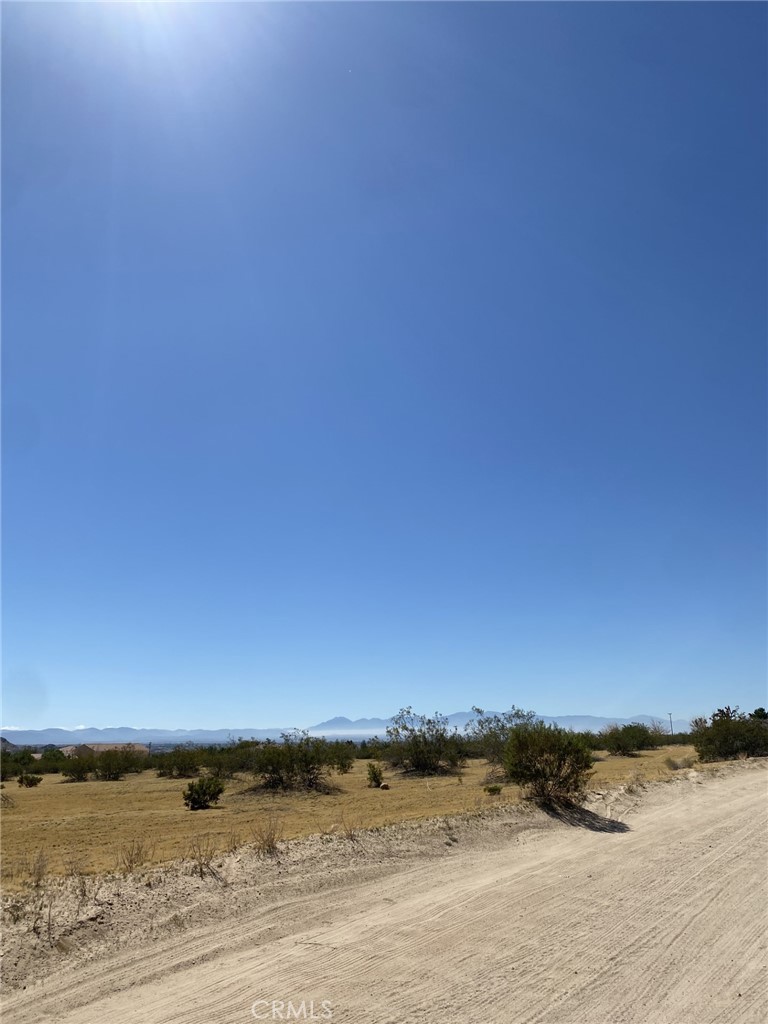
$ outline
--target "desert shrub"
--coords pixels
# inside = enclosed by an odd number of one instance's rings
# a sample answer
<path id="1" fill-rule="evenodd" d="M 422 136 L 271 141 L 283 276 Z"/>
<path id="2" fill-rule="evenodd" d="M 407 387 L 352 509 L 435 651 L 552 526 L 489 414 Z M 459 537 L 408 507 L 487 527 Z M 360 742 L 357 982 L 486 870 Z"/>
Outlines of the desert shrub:
<path id="1" fill-rule="evenodd" d="M 402 710 L 393 718 L 391 726 L 387 728 L 388 743 L 383 753 L 384 759 L 393 767 L 423 775 L 434 775 L 457 771 L 464 766 L 466 759 L 466 743 L 456 730 L 449 730 L 447 719 L 436 712 L 432 718 L 417 715 L 409 707 Z"/>
<path id="2" fill-rule="evenodd" d="M 692 742 L 691 734 L 688 732 L 680 732 L 682 733 L 669 734 L 665 736 L 663 743 L 665 745 L 690 745 Z"/>
<path id="3" fill-rule="evenodd" d="M 589 747 L 580 735 L 552 725 L 538 722 L 519 726 L 512 731 L 504 755 L 505 776 L 511 781 L 524 787 L 532 798 L 543 802 L 581 796 L 591 771 L 593 761 Z"/>
<path id="4" fill-rule="evenodd" d="M 120 757 L 123 774 L 138 774 L 145 770 L 149 764 L 148 756 L 143 751 L 139 750 L 130 743 L 117 751 Z"/>
<path id="5" fill-rule="evenodd" d="M 158 777 L 185 778 L 193 778 L 199 774 L 202 757 L 200 749 L 191 746 L 179 746 L 168 752 L 156 755 L 153 759 Z"/>
<path id="6" fill-rule="evenodd" d="M 214 776 L 204 776 L 197 780 L 188 783 L 186 791 L 183 795 L 184 803 L 192 810 L 209 809 L 212 803 L 217 803 L 225 788 L 223 780 Z"/>
<path id="7" fill-rule="evenodd" d="M 353 767 L 356 754 L 356 745 L 351 741 L 336 741 L 328 744 L 329 748 L 330 762 L 333 769 L 340 774 L 347 774 Z"/>
<path id="8" fill-rule="evenodd" d="M 261 780 L 265 788 L 273 790 L 283 790 L 298 789 L 320 791 L 328 789 L 328 777 L 333 770 L 344 772 L 351 768 L 354 758 L 354 749 L 343 743 L 330 743 L 324 739 L 310 736 L 305 732 L 284 733 L 280 742 L 266 741 L 258 747 L 255 755 L 253 771 Z"/>
<path id="9" fill-rule="evenodd" d="M 53 746 L 48 746 L 42 751 L 42 756 L 36 763 L 36 770 L 42 774 L 52 774 L 59 773 L 66 763 L 66 756 L 60 749 Z"/>
<path id="10" fill-rule="evenodd" d="M 82 782 L 87 780 L 91 771 L 93 770 L 94 763 L 92 758 L 83 756 L 70 757 L 66 759 L 66 763 L 62 766 L 61 773 L 68 780 L 74 782 Z"/>
<path id="11" fill-rule="evenodd" d="M 101 781 L 118 781 L 123 777 L 124 771 L 124 761 L 121 750 L 104 750 L 94 758 L 93 771 L 95 778 Z"/>
<path id="12" fill-rule="evenodd" d="M 258 742 L 241 740 L 227 745 L 202 749 L 198 752 L 201 764 L 205 765 L 211 773 L 223 778 L 233 778 L 236 773 L 253 771 L 257 757 Z"/>
<path id="13" fill-rule="evenodd" d="M 632 756 L 641 750 L 652 749 L 659 745 L 659 733 L 645 724 L 635 722 L 621 726 L 614 725 L 606 728 L 600 735 L 603 747 L 611 754 L 623 756 Z"/>
<path id="14" fill-rule="evenodd" d="M 502 790 L 501 785 L 497 784 L 489 784 L 484 787 L 484 791 L 489 795 L 496 796 L 501 794 Z"/>
<path id="15" fill-rule="evenodd" d="M 356 746 L 355 751 L 355 755 L 357 759 L 368 760 L 376 760 L 380 758 L 381 753 L 382 741 L 377 737 L 372 737 L 374 738 L 361 740 Z"/>
<path id="16" fill-rule="evenodd" d="M 694 719 L 692 723 L 692 741 L 701 762 L 756 756 L 768 756 L 768 720 L 743 714 L 736 708 L 727 707 L 715 710 L 708 722 L 705 718 Z"/>
<path id="17" fill-rule="evenodd" d="M 20 750 L 3 752 L 0 756 L 0 779 L 6 780 L 18 777 L 18 775 L 25 773 L 31 768 L 37 764 L 31 750 L 25 749 Z"/>
<path id="18" fill-rule="evenodd" d="M 536 719 L 535 712 L 522 710 L 513 705 L 510 710 L 501 714 L 487 714 L 479 707 L 472 707 L 475 718 L 469 721 L 465 729 L 473 755 L 485 758 L 491 765 L 502 765 L 506 747 L 513 729 L 524 724 L 532 724 Z"/>
<path id="19" fill-rule="evenodd" d="M 768 711 L 763 707 L 758 707 L 752 712 L 748 716 L 750 719 L 762 721 L 768 721 Z"/>
<path id="20" fill-rule="evenodd" d="M 33 788 L 39 785 L 42 781 L 42 776 L 32 774 L 24 773 L 19 775 L 18 780 L 19 787 Z"/>
<path id="21" fill-rule="evenodd" d="M 374 762 L 369 762 L 367 766 L 367 775 L 369 788 L 379 788 L 383 781 L 383 772 L 381 766 Z"/>

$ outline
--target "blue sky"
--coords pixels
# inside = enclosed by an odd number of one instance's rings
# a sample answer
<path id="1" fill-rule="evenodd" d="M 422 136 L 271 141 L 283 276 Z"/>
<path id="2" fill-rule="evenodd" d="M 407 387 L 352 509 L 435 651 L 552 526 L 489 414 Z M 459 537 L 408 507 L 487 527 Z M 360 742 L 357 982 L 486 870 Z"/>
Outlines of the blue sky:
<path id="1" fill-rule="evenodd" d="M 705 714 L 721 703 L 766 704 L 766 13 L 761 4 L 17 4 L 3 4 L 4 725 L 223 727 L 308 724 L 333 715 L 385 715 L 408 703 L 423 711 L 523 705 L 544 714 Z"/>

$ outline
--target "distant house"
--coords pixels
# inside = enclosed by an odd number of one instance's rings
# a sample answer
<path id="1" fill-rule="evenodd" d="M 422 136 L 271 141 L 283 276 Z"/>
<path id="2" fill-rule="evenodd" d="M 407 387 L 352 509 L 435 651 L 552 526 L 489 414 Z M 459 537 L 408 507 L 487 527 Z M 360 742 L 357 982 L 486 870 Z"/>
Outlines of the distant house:
<path id="1" fill-rule="evenodd" d="M 95 752 L 91 746 L 81 744 L 79 745 L 66 745 L 59 748 L 66 757 L 87 757 L 92 756 Z"/>

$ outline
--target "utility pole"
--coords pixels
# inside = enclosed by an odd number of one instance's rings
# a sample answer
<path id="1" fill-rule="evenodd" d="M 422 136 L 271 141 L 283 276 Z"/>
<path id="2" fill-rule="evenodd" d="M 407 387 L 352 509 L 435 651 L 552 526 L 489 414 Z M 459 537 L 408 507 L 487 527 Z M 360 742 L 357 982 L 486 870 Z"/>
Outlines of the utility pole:
<path id="1" fill-rule="evenodd" d="M 672 722 L 672 713 L 668 713 L 670 721 L 670 732 L 671 736 L 674 736 L 674 734 Z"/>

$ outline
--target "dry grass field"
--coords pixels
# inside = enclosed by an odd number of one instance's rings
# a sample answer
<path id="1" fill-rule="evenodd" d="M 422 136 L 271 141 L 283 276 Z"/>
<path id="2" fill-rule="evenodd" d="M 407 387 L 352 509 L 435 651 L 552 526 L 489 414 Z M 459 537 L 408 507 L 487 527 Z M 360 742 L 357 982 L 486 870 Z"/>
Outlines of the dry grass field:
<path id="1" fill-rule="evenodd" d="M 94 874 L 116 870 L 120 853 L 137 840 L 145 845 L 146 863 L 160 863 L 187 855 L 192 840 L 208 835 L 221 852 L 252 841 L 255 830 L 274 818 L 284 839 L 334 831 L 343 833 L 405 821 L 470 812 L 502 803 L 518 802 L 521 794 L 517 786 L 505 785 L 498 797 L 484 792 L 488 767 L 484 762 L 471 761 L 460 777 L 410 778 L 385 771 L 391 790 L 368 789 L 366 773 L 367 761 L 358 760 L 350 773 L 332 778 L 339 791 L 331 794 L 269 794 L 254 790 L 252 780 L 243 778 L 231 781 L 218 807 L 191 813 L 181 801 L 186 781 L 158 778 L 153 771 L 128 777 L 124 781 L 71 783 L 49 774 L 37 788 L 25 790 L 12 781 L 6 783 L 4 792 L 12 797 L 14 806 L 3 811 L 1 840 L 3 884 L 11 889 L 27 881 L 41 850 L 47 873 L 62 874 L 75 869 Z M 595 789 L 636 779 L 656 780 L 670 774 L 664 759 L 695 757 L 692 747 L 673 746 L 642 753 L 632 758 L 600 756 L 589 787 Z"/>
<path id="2" fill-rule="evenodd" d="M 574 817 L 510 803 L 493 811 L 402 823 L 356 836 L 316 834 L 285 844 L 274 858 L 249 845 L 217 857 L 205 872 L 190 860 L 107 876 L 50 878 L 5 898 L 1 942 L 4 1024 L 90 1024 L 113 1019 L 125 1024 L 225 1024 L 254 1018 L 251 1008 L 278 999 L 281 1020 L 302 1015 L 281 1013 L 289 1005 L 329 1005 L 334 1024 L 390 1024 L 394 1021 L 568 1024 L 756 1024 L 768 1020 L 768 948 L 765 931 L 768 758 L 755 758 L 688 771 L 665 772 L 663 752 L 634 762 L 602 761 L 599 775 L 660 775 L 660 782 L 597 786 Z M 419 793 L 436 794 L 432 809 L 463 788 L 454 782 L 431 790 L 394 781 L 406 807 L 408 787 L 418 813 Z M 363 794 L 362 771 L 346 780 L 347 800 L 375 812 L 378 794 Z M 287 801 L 298 827 L 311 801 Z M 238 818 L 236 799 L 218 813 L 225 821 Z M 158 822 L 177 823 L 175 798 L 171 815 L 154 810 Z M 476 786 L 477 764 L 464 781 L 465 792 Z M 133 786 L 155 788 L 148 776 Z"/>

